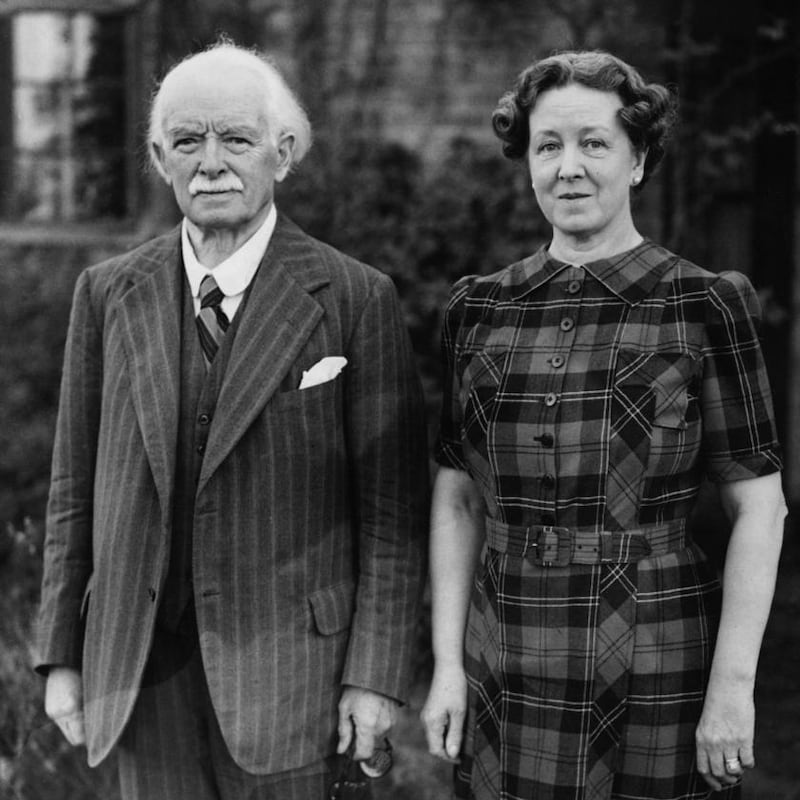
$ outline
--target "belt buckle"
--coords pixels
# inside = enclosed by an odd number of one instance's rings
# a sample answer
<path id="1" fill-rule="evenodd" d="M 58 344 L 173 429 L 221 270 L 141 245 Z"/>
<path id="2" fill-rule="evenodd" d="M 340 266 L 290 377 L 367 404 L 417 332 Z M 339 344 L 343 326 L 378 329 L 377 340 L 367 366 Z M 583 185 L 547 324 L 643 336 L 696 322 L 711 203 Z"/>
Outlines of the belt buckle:
<path id="1" fill-rule="evenodd" d="M 548 567 L 556 566 L 561 567 L 569 565 L 571 561 L 571 538 L 569 530 L 565 528 L 558 528 L 551 526 L 542 526 L 536 539 L 532 546 L 536 549 L 533 561 L 537 566 Z"/>

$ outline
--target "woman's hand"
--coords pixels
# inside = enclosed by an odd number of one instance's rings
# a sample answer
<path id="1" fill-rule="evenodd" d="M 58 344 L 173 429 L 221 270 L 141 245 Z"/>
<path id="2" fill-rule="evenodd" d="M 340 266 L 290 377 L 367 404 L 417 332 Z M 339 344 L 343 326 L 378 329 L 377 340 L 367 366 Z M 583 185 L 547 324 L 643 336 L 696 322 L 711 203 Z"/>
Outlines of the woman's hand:
<path id="1" fill-rule="evenodd" d="M 733 525 L 725 561 L 721 618 L 703 711 L 696 732 L 697 764 L 707 783 L 716 791 L 741 779 L 742 771 L 753 767 L 754 708 L 753 694 L 758 656 L 774 590 L 786 511 L 779 472 L 764 476 L 720 484 L 720 496 L 723 507 Z"/>
<path id="2" fill-rule="evenodd" d="M 456 764 L 460 752 L 467 706 L 467 683 L 464 671 L 460 665 L 447 668 L 439 667 L 435 669 L 429 694 L 420 715 L 427 737 L 429 752 L 433 755 Z"/>
<path id="3" fill-rule="evenodd" d="M 467 473 L 442 466 L 437 475 L 433 492 L 430 555 L 432 642 L 435 665 L 431 687 L 421 717 L 426 732 L 430 754 L 452 762 L 456 762 L 461 749 L 467 704 L 467 682 L 463 665 L 464 637 L 473 580 L 485 534 L 483 521 L 485 510 L 481 495 Z"/>
<path id="4" fill-rule="evenodd" d="M 741 779 L 744 769 L 750 769 L 755 765 L 753 747 L 755 716 L 753 698 L 753 684 L 748 681 L 726 681 L 715 684 L 712 680 L 707 693 L 702 714 L 696 732 L 697 762 L 699 771 L 709 785 L 716 791 L 736 783 Z"/>

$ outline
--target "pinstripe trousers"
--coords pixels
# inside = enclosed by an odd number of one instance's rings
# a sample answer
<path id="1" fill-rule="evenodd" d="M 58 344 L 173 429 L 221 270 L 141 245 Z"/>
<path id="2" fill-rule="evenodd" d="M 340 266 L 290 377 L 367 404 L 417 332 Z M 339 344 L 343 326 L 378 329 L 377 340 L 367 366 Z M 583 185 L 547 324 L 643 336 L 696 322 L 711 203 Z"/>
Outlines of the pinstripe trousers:
<path id="1" fill-rule="evenodd" d="M 193 623 L 194 609 L 191 605 L 183 619 L 192 618 L 176 634 L 157 627 L 153 648 L 145 672 L 142 687 L 131 717 L 117 746 L 122 800 L 324 800 L 333 779 L 336 756 L 295 770 L 268 775 L 256 775 L 245 771 L 234 762 L 222 737 L 210 699 L 203 669 L 196 629 Z"/>

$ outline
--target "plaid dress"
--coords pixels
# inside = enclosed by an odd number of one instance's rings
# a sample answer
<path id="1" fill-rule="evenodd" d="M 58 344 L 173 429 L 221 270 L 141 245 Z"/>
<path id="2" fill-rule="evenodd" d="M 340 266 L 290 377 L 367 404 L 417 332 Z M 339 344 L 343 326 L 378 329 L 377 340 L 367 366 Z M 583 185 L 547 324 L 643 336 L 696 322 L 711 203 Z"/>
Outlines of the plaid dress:
<path id="1" fill-rule="evenodd" d="M 470 685 L 470 710 L 461 762 L 456 771 L 456 794 L 477 800 L 567 800 L 701 798 L 710 792 L 696 770 L 694 732 L 700 715 L 720 610 L 721 591 L 716 574 L 697 545 L 682 538 L 703 477 L 720 483 L 765 475 L 781 469 L 767 379 L 755 328 L 760 310 L 751 284 L 739 273 L 712 274 L 648 241 L 613 258 L 576 266 L 553 260 L 544 249 L 492 276 L 464 278 L 455 285 L 446 313 L 443 340 L 445 396 L 436 458 L 442 465 L 468 471 L 483 495 L 487 516 L 487 546 L 475 582 L 466 635 L 465 658 Z M 616 541 L 614 553 L 628 554 L 625 531 L 645 532 L 655 549 L 649 557 L 607 558 L 601 563 L 542 564 L 521 542 L 519 531 L 540 529 L 554 526 Z"/>

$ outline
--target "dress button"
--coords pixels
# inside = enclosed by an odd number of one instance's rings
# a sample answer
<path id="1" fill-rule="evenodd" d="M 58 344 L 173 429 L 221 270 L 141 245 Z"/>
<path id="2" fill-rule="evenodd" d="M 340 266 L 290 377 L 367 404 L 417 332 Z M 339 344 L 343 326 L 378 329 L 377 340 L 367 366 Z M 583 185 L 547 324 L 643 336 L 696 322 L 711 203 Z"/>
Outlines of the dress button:
<path id="1" fill-rule="evenodd" d="M 561 330 L 565 332 L 571 331 L 574 327 L 575 323 L 571 318 L 565 318 L 561 320 L 560 325 Z"/>
<path id="2" fill-rule="evenodd" d="M 552 489 L 555 485 L 555 477 L 551 474 L 547 473 L 541 477 L 541 484 L 543 488 L 548 489 Z"/>
<path id="3" fill-rule="evenodd" d="M 581 289 L 582 285 L 580 281 L 576 280 L 569 281 L 567 288 L 567 292 L 571 294 L 577 294 Z"/>
<path id="4" fill-rule="evenodd" d="M 202 454 L 204 453 L 206 448 L 205 444 L 200 443 L 202 444 L 197 445 L 196 450 L 198 454 Z"/>
<path id="5" fill-rule="evenodd" d="M 211 420 L 210 414 L 203 413 L 198 416 L 198 423 L 203 426 L 205 426 L 209 424 Z"/>
<path id="6" fill-rule="evenodd" d="M 560 355 L 556 355 L 551 358 L 550 363 L 553 368 L 558 368 L 562 367 L 565 363 L 565 358 Z"/>
<path id="7" fill-rule="evenodd" d="M 534 438 L 544 447 L 547 448 L 551 448 L 554 443 L 554 437 L 551 433 L 546 433 Z"/>
<path id="8" fill-rule="evenodd" d="M 546 395 L 544 399 L 544 402 L 546 406 L 550 407 L 554 406 L 557 402 L 557 395 L 551 392 Z"/>

